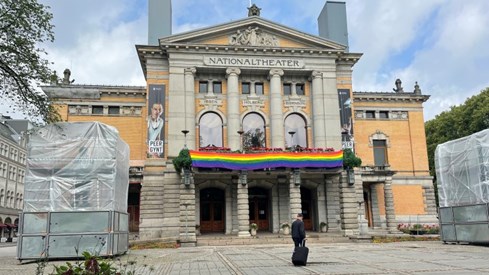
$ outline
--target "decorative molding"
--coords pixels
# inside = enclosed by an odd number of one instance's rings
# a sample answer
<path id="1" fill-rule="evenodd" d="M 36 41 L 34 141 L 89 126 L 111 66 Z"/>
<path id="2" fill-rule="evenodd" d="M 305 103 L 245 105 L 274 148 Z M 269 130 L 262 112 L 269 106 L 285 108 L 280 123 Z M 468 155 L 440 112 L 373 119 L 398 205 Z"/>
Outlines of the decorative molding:
<path id="1" fill-rule="evenodd" d="M 223 105 L 222 99 L 220 99 L 217 95 L 211 94 L 213 95 L 207 95 L 207 93 L 204 97 L 204 99 L 200 99 L 199 105 L 202 107 L 206 107 L 204 108 L 208 111 L 212 110 L 214 111 L 216 110 Z"/>
<path id="2" fill-rule="evenodd" d="M 295 95 L 297 96 L 287 96 L 284 101 L 284 106 L 288 108 L 293 111 L 298 112 L 296 111 L 302 110 L 306 108 L 306 99 L 303 97 L 299 96 Z"/>
<path id="3" fill-rule="evenodd" d="M 384 133 L 380 130 L 375 130 L 377 131 L 373 134 L 369 136 L 369 147 L 373 147 L 373 140 L 384 140 L 386 141 L 386 145 L 389 149 L 390 147 L 390 137 Z"/>
<path id="4" fill-rule="evenodd" d="M 249 112 L 250 111 L 255 111 L 266 108 L 265 107 L 265 100 L 259 96 L 254 96 L 248 95 L 242 102 L 243 107 L 247 108 Z"/>
<path id="5" fill-rule="evenodd" d="M 68 114 L 71 115 L 79 115 L 81 116 L 92 115 L 92 105 L 83 105 L 79 104 L 81 105 L 69 105 L 68 108 Z M 125 116 L 141 116 L 142 112 L 142 107 L 140 106 L 119 106 L 121 110 L 120 114 L 118 115 Z M 93 106 L 104 106 L 104 110 L 104 114 L 97 114 L 97 116 L 104 115 L 108 115 L 105 111 L 108 107 L 105 103 L 100 102 L 99 104 L 93 104 Z M 118 114 L 109 114 L 112 116 Z"/>
<path id="6" fill-rule="evenodd" d="M 389 112 L 389 118 L 395 120 L 407 120 L 409 117 L 409 113 L 406 111 L 393 111 Z"/>

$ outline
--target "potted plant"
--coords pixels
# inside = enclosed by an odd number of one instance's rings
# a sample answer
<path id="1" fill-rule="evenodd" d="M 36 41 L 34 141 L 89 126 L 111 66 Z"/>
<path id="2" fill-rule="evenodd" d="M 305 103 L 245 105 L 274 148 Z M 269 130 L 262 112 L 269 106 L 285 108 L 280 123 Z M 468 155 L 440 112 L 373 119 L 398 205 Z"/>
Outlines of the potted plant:
<path id="1" fill-rule="evenodd" d="M 410 229 L 410 234 L 413 235 L 423 235 L 428 232 L 427 231 L 423 226 L 422 224 L 414 224 Z"/>
<path id="2" fill-rule="evenodd" d="M 173 164 L 175 168 L 175 169 L 179 174 L 183 171 L 181 170 L 190 170 L 192 166 L 192 162 L 189 151 L 188 149 L 181 149 L 178 156 L 173 160 Z"/>
<path id="3" fill-rule="evenodd" d="M 320 225 L 320 231 L 324 233 L 327 232 L 328 228 L 327 229 L 327 224 L 325 222 L 321 222 Z"/>
<path id="4" fill-rule="evenodd" d="M 343 167 L 347 170 L 353 169 L 353 167 L 358 167 L 362 164 L 362 160 L 358 157 L 355 154 L 352 150 L 352 149 L 347 148 L 343 150 Z"/>
<path id="5" fill-rule="evenodd" d="M 257 232 L 258 226 L 256 223 L 251 223 L 250 226 L 250 234 L 253 236 L 255 236 Z"/>
<path id="6" fill-rule="evenodd" d="M 282 233 L 285 235 L 289 235 L 290 233 L 290 226 L 288 222 L 285 222 L 281 224 Z"/>
<path id="7" fill-rule="evenodd" d="M 201 235 L 200 232 L 200 226 L 201 225 L 197 224 L 195 226 L 195 231 L 196 235 Z"/>

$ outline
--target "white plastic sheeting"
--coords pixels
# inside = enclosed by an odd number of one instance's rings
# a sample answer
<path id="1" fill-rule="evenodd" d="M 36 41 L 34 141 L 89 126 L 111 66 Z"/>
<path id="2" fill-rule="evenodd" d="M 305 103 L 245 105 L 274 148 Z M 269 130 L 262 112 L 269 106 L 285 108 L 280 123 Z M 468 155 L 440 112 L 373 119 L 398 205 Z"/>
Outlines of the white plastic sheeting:
<path id="1" fill-rule="evenodd" d="M 435 153 L 435 165 L 438 185 L 439 205 L 443 207 L 469 205 L 489 202 L 489 129 L 487 129 L 466 137 L 444 143 L 437 146 Z"/>
<path id="2" fill-rule="evenodd" d="M 29 138 L 26 174 L 24 192 L 24 212 L 55 211 L 87 211 L 110 210 L 126 212 L 129 180 L 129 147 L 120 137 L 116 128 L 102 123 L 94 122 L 79 122 L 75 123 L 57 123 L 36 129 Z"/>

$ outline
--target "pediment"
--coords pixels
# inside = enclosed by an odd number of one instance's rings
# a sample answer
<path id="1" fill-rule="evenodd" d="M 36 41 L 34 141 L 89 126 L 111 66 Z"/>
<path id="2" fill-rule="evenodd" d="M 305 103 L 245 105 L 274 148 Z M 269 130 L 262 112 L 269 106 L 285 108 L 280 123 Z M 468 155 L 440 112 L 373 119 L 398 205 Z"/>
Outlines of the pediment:
<path id="1" fill-rule="evenodd" d="M 252 16 L 244 19 L 224 24 L 209 27 L 166 37 L 160 39 L 160 45 L 170 44 L 174 44 L 218 45 L 226 45 L 238 47 L 268 47 L 291 48 L 309 48 L 330 50 L 345 51 L 345 46 L 318 36 L 305 33 L 256 16 Z"/>

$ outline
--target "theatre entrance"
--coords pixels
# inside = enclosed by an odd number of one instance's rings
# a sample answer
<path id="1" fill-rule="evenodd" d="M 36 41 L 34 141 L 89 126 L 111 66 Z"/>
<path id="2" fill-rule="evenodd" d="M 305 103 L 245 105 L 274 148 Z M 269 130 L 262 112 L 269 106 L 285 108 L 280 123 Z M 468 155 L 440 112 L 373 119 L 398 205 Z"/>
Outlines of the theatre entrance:
<path id="1" fill-rule="evenodd" d="M 313 203 L 312 199 L 311 190 L 301 186 L 300 190 L 301 194 L 301 205 L 305 230 L 313 230 L 313 222 L 312 207 Z"/>
<path id="2" fill-rule="evenodd" d="M 258 226 L 258 230 L 269 230 L 269 191 L 262 188 L 255 187 L 249 189 L 249 211 L 250 223 L 256 223 Z"/>
<path id="3" fill-rule="evenodd" d="M 208 188 L 200 191 L 200 233 L 224 232 L 225 222 L 224 223 L 225 211 L 225 195 L 224 190 L 219 189 L 215 188 Z"/>

